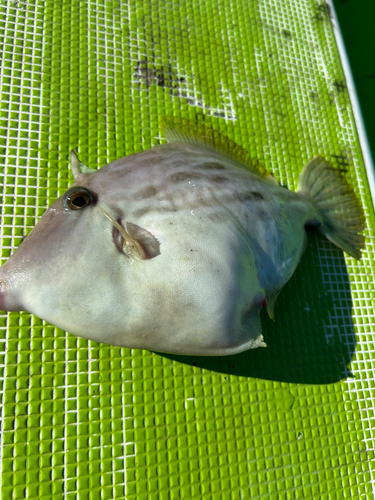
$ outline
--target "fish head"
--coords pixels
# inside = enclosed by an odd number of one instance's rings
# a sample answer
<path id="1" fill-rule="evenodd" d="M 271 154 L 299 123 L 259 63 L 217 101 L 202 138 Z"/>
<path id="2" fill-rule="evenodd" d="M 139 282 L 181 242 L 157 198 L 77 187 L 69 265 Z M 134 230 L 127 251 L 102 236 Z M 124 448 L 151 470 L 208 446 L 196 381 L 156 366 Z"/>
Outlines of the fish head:
<path id="1" fill-rule="evenodd" d="M 120 274 L 124 277 L 134 261 L 147 260 L 159 254 L 159 246 L 157 240 L 145 230 L 132 223 L 125 228 L 105 201 L 112 195 L 108 190 L 103 200 L 96 177 L 100 171 L 83 170 L 81 165 L 79 172 L 75 172 L 76 182 L 48 208 L 41 218 L 16 251 L 0 269 L 0 309 L 8 311 L 28 311 L 63 329 L 84 333 L 89 325 L 97 324 L 99 330 L 109 319 L 109 315 L 113 314 L 113 305 L 119 303 L 114 296 L 119 287 L 117 282 Z"/>
<path id="2" fill-rule="evenodd" d="M 69 190 L 49 207 L 33 229 L 20 246 L 5 264 L 0 268 L 1 298 L 0 306 L 4 310 L 19 310 L 34 311 L 36 306 L 38 310 L 55 305 L 55 293 L 64 298 L 67 302 L 93 279 L 93 271 L 97 262 L 97 252 L 89 252 L 99 244 L 104 228 L 104 217 L 95 217 L 95 211 L 96 195 L 86 188 L 74 184 Z"/>

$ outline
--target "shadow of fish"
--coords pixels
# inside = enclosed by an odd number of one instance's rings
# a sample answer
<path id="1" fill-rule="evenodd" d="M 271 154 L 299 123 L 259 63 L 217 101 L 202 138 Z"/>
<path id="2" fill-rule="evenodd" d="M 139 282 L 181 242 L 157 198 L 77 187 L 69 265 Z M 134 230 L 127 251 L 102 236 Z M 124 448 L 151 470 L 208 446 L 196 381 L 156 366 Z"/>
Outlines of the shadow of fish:
<path id="1" fill-rule="evenodd" d="M 168 143 L 115 161 L 97 171 L 86 168 L 72 151 L 72 166 L 75 182 L 67 192 L 52 204 L 16 252 L 0 269 L 0 309 L 9 311 L 22 310 L 30 312 L 73 334 L 113 345 L 191 355 L 220 355 L 236 353 L 264 345 L 259 314 L 264 306 L 272 318 L 276 298 L 293 273 L 305 248 L 305 225 L 315 225 L 333 242 L 353 257 L 360 258 L 365 238 L 359 234 L 364 229 L 364 216 L 353 191 L 344 178 L 321 157 L 315 158 L 304 167 L 299 178 L 297 193 L 280 188 L 276 180 L 264 171 L 257 161 L 249 159 L 244 150 L 214 131 L 164 119 L 163 128 Z"/>

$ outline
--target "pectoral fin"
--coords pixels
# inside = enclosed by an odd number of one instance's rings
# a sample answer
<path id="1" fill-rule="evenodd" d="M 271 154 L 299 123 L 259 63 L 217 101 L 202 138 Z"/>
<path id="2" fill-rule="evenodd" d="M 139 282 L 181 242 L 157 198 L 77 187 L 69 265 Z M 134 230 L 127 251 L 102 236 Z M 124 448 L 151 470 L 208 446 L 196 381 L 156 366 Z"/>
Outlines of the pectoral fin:
<path id="1" fill-rule="evenodd" d="M 138 252 L 141 258 L 145 260 L 153 258 L 160 254 L 160 243 L 150 232 L 143 228 L 135 224 L 128 222 L 126 225 L 127 232 L 135 243 L 137 247 Z"/>
<path id="2" fill-rule="evenodd" d="M 148 260 L 153 258 L 160 254 L 160 245 L 158 241 L 151 233 L 137 225 L 130 222 L 126 223 L 126 230 L 121 221 L 117 221 L 105 210 L 99 205 L 99 208 L 106 217 L 110 220 L 114 227 L 114 241 L 118 249 L 122 252 L 126 253 L 129 257 L 144 260 Z"/>

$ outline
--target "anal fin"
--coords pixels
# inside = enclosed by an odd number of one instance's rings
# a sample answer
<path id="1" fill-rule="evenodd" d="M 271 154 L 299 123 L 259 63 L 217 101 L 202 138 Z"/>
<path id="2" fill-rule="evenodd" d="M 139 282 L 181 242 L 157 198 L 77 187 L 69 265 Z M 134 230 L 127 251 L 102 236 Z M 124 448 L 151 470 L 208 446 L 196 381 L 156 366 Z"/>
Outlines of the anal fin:
<path id="1" fill-rule="evenodd" d="M 271 295 L 267 297 L 267 304 L 266 309 L 267 307 L 267 312 L 270 318 L 274 321 L 275 321 L 274 316 L 274 310 L 276 301 L 279 295 L 283 288 L 280 288 L 279 290 L 275 292 Z"/>

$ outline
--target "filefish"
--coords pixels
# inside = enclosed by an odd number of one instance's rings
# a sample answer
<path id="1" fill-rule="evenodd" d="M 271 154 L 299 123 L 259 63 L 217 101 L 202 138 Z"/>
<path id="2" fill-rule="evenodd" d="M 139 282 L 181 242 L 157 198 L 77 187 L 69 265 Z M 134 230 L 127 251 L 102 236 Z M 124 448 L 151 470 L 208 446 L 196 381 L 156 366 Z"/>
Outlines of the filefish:
<path id="1" fill-rule="evenodd" d="M 18 249 L 0 269 L 0 309 L 6 311 L 27 311 L 72 334 L 111 345 L 188 355 L 228 355 L 264 345 L 259 311 L 265 307 L 272 318 L 277 297 L 296 269 L 306 245 L 305 225 L 316 226 L 327 238 L 352 257 L 359 260 L 364 243 L 364 214 L 353 190 L 341 173 L 321 157 L 316 157 L 304 166 L 298 179 L 298 193 L 285 189 L 239 146 L 213 130 L 181 121 L 165 118 L 161 127 L 168 142 L 112 162 L 96 171 L 82 164 L 73 150 L 70 156 L 75 183 L 50 206 Z"/>

